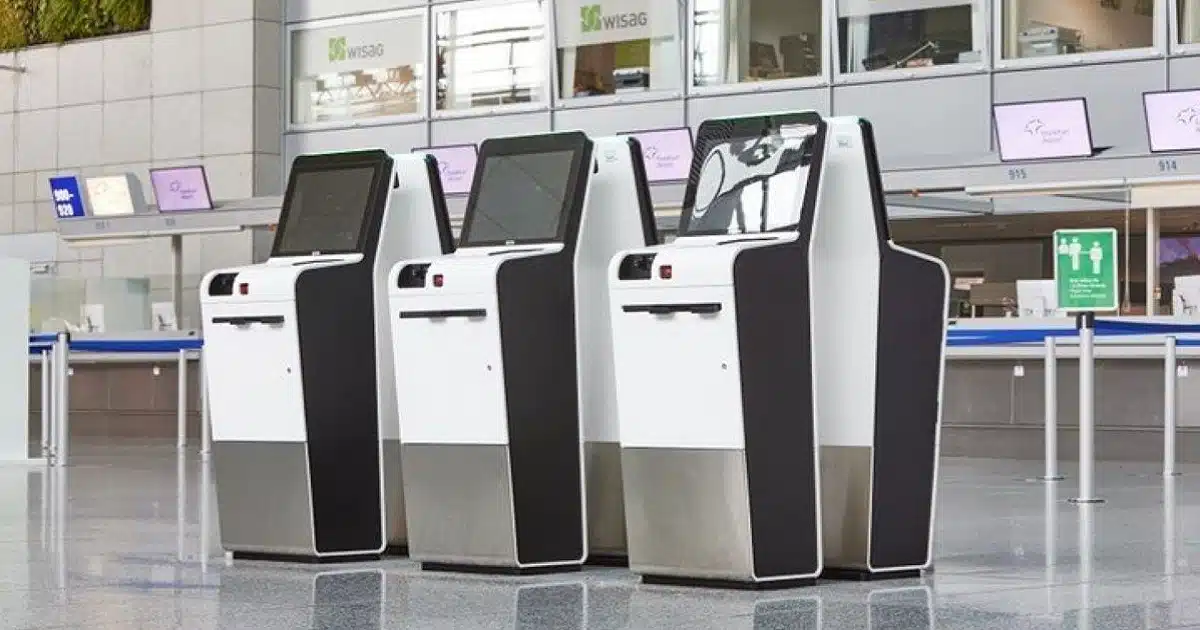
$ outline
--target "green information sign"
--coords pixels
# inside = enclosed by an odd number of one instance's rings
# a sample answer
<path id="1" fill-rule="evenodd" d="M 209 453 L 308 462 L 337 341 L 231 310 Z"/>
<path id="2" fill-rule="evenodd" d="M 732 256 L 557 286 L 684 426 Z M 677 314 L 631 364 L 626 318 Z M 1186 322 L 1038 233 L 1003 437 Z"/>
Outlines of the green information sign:
<path id="1" fill-rule="evenodd" d="M 1069 312 L 1096 311 L 1112 311 L 1118 308 L 1118 245 L 1116 229 L 1067 229 L 1054 231 L 1055 253 L 1055 276 L 1059 309 Z"/>

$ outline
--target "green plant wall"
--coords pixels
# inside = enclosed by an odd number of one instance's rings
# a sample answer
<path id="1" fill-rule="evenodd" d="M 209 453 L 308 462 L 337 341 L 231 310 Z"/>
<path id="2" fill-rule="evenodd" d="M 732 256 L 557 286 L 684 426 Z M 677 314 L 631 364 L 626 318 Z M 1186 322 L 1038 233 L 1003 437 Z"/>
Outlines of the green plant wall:
<path id="1" fill-rule="evenodd" d="M 73 40 L 143 30 L 149 27 L 152 0 L 0 0 L 0 50 L 8 50 L 45 43 L 60 43 Z"/>

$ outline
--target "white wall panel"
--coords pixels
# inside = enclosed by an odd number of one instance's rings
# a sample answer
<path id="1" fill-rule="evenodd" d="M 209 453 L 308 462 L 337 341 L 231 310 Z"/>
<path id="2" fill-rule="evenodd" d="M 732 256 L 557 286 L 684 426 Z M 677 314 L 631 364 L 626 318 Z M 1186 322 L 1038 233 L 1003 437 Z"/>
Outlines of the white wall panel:
<path id="1" fill-rule="evenodd" d="M 59 109 L 58 140 L 58 167 L 70 167 L 99 164 L 103 163 L 102 139 L 102 105 L 97 103 L 75 107 L 67 107 Z"/>
<path id="2" fill-rule="evenodd" d="M 149 123 L 152 115 L 151 99 L 104 103 L 103 128 L 103 143 L 104 163 L 147 162 L 151 160 L 151 128 Z"/>
<path id="3" fill-rule="evenodd" d="M 152 37 L 152 90 L 155 96 L 199 91 L 202 87 L 202 60 L 203 30 L 196 28 L 154 33 Z"/>
<path id="4" fill-rule="evenodd" d="M 806 89 L 731 95 L 707 96 L 696 98 L 689 102 L 687 116 L 689 126 L 696 129 L 705 119 L 743 115 L 774 111 L 813 110 L 826 114 L 830 112 L 830 94 L 828 88 L 811 88 Z"/>
<path id="5" fill-rule="evenodd" d="M 833 103 L 835 115 L 861 116 L 873 124 L 880 160 L 885 168 L 898 161 L 909 163 L 914 156 L 927 156 L 936 164 L 954 164 L 954 156 L 975 155 L 989 152 L 991 143 L 990 103 L 990 77 L 986 75 L 968 75 L 878 84 L 838 86 L 834 92 Z"/>
<path id="6" fill-rule="evenodd" d="M 556 130 L 570 130 L 579 129 L 596 136 L 611 135 L 621 132 L 686 126 L 681 100 L 663 102 L 630 104 L 618 104 L 599 107 L 575 108 L 559 110 L 554 113 L 554 126 Z"/>
<path id="7" fill-rule="evenodd" d="M 291 134 L 285 136 L 285 160 L 287 164 L 299 154 L 374 148 L 382 148 L 391 152 L 404 153 L 409 152 L 412 148 L 428 144 L 425 123 L 411 123 L 411 124 Z"/>
<path id="8" fill-rule="evenodd" d="M 252 86 L 254 79 L 254 53 L 254 21 L 247 21 L 203 27 L 203 76 L 202 89 L 207 91 Z"/>
<path id="9" fill-rule="evenodd" d="M 16 65 L 25 68 L 25 72 L 18 75 L 18 109 L 23 110 L 51 108 L 58 106 L 58 69 L 59 47 L 45 46 L 19 52 L 16 56 Z"/>
<path id="10" fill-rule="evenodd" d="M 104 40 L 103 53 L 104 65 L 104 97 L 106 101 L 144 98 L 150 96 L 153 74 L 151 65 L 152 39 L 149 34 L 138 34 L 111 38 Z M 69 71 L 63 67 L 62 72 Z"/>
<path id="11" fill-rule="evenodd" d="M 15 117 L 13 124 L 16 138 L 16 171 L 31 171 L 56 168 L 57 152 L 57 127 L 58 111 L 53 109 L 19 112 Z M 3 132 L 0 132 L 0 147 L 6 146 L 3 140 Z"/>
<path id="12" fill-rule="evenodd" d="M 76 43 L 62 47 L 59 52 L 59 70 L 57 74 L 59 105 L 66 106 L 100 102 L 104 95 L 104 45 L 101 39 Z M 2 78 L 3 83 L 9 83 Z"/>
<path id="13" fill-rule="evenodd" d="M 194 158 L 203 154 L 203 113 L 201 92 L 153 98 L 153 156 L 155 161 Z"/>
<path id="14" fill-rule="evenodd" d="M 1114 147 L 1113 153 L 1148 152 L 1142 98 L 1143 92 L 1166 89 L 1166 66 L 1161 60 L 1126 63 L 997 73 L 994 78 L 996 102 L 1006 102 L 1078 97 L 1087 98 L 1094 145 Z"/>
<path id="15" fill-rule="evenodd" d="M 407 7 L 422 6 L 427 4 L 420 0 L 286 0 L 285 15 L 287 22 L 300 22 L 317 19 L 361 14 L 370 12 L 383 11 Z"/>
<path id="16" fill-rule="evenodd" d="M 1169 74 L 1170 90 L 1200 88 L 1200 57 L 1187 57 L 1169 60 Z"/>
<path id="17" fill-rule="evenodd" d="M 531 112 L 527 113 L 484 117 L 458 118 L 435 121 L 431 124 L 430 144 L 435 146 L 477 143 L 489 137 L 521 135 L 546 132 L 551 129 L 550 112 Z"/>

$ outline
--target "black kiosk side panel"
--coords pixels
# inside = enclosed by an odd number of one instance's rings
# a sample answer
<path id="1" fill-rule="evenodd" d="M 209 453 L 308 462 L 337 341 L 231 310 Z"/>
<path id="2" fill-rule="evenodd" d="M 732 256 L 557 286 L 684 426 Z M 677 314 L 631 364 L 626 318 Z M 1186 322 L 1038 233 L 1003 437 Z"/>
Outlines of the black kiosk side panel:
<path id="1" fill-rule="evenodd" d="M 563 248 L 559 253 L 507 260 L 501 264 L 496 277 L 505 389 L 509 453 L 518 562 L 524 565 L 565 561 L 583 557 L 583 506 L 576 353 L 574 275 L 575 250 L 586 197 L 588 175 L 592 162 L 592 142 L 582 133 L 575 132 L 522 138 L 489 139 L 480 146 L 480 162 L 464 222 L 462 246 L 517 245 L 534 243 L 563 242 Z M 486 178 L 490 158 L 570 153 L 556 234 L 532 236 L 515 232 L 500 240 L 494 226 L 510 224 L 491 219 L 490 237 L 481 236 L 485 232 L 479 196 L 495 194 Z M 522 199 L 506 198 L 502 201 L 519 209 Z"/>
<path id="2" fill-rule="evenodd" d="M 946 281 L 942 268 L 936 263 L 894 250 L 889 243 L 882 183 L 872 128 L 868 122 L 861 121 L 880 251 L 880 285 L 877 345 L 875 422 L 870 562 L 873 568 L 918 567 L 927 563 L 933 512 L 937 432 L 944 337 Z"/>
<path id="3" fill-rule="evenodd" d="M 302 157 L 295 162 L 272 256 L 324 253 L 362 253 L 363 259 L 356 264 L 307 270 L 297 278 L 296 299 L 316 551 L 326 553 L 372 549 L 382 545 L 382 528 L 373 278 L 377 248 L 393 172 L 392 158 L 380 150 L 323 156 L 313 163 Z M 310 191 L 308 200 L 295 189 L 305 173 L 321 173 L 324 178 L 319 191 Z M 329 231 L 344 235 L 325 249 L 311 247 L 328 236 Z M 344 182 L 333 174 L 338 171 L 357 174 Z M 347 215 L 343 222 L 334 212 Z M 288 234 L 293 228 L 305 232 Z M 306 236 L 309 231 L 326 233 Z M 348 217 L 357 211 L 362 217 Z"/>
<path id="4" fill-rule="evenodd" d="M 819 497 L 816 483 L 810 323 L 809 255 L 826 131 L 825 123 L 815 114 L 797 114 L 773 123 L 806 124 L 818 128 L 813 141 L 813 155 L 795 242 L 745 250 L 734 260 L 734 277 L 746 460 L 755 573 L 759 578 L 816 573 L 819 567 L 818 512 Z"/>

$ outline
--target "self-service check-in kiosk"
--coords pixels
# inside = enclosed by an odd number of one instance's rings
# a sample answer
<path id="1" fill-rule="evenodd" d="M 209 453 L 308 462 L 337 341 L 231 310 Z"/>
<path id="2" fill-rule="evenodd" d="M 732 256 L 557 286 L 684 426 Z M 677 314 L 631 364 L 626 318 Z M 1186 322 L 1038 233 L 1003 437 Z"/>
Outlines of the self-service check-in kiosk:
<path id="1" fill-rule="evenodd" d="M 421 154 L 392 157 L 382 150 L 301 156 L 294 161 L 270 258 L 263 264 L 210 272 L 200 286 L 214 457 L 222 546 L 237 557 L 274 556 L 322 560 L 377 555 L 389 544 L 403 544 L 404 515 L 399 477 L 398 436 L 392 352 L 386 300 L 386 277 L 397 259 L 443 253 L 452 250 L 452 237 L 434 158 Z"/>
<path id="2" fill-rule="evenodd" d="M 458 249 L 453 255 L 399 263 L 390 284 L 395 344 L 406 349 L 407 360 L 396 362 L 403 472 L 408 513 L 410 556 L 427 568 L 506 572 L 536 572 L 577 568 L 588 555 L 590 533 L 602 553 L 623 553 L 624 537 L 619 460 L 602 452 L 618 443 L 606 274 L 608 262 L 617 250 L 654 241 L 654 225 L 638 142 L 630 138 L 590 139 L 580 132 L 492 139 L 483 142 Z M 592 442 L 597 465 L 585 471 L 584 440 Z M 589 532 L 587 514 L 598 526 Z"/>
<path id="3" fill-rule="evenodd" d="M 831 528 L 863 525 L 834 512 L 865 495 L 858 487 L 822 485 L 821 444 L 833 445 L 829 423 L 876 426 L 875 417 L 821 416 L 834 406 L 879 397 L 863 384 L 889 381 L 888 397 L 913 388 L 918 405 L 891 397 L 870 407 L 898 412 L 879 416 L 897 450 L 921 440 L 920 458 L 935 455 L 936 433 L 901 437 L 917 425 L 937 426 L 946 277 L 944 267 L 893 248 L 886 238 L 886 220 L 869 126 L 858 119 L 823 119 L 813 111 L 706 121 L 700 128 L 677 241 L 669 246 L 618 254 L 610 268 L 620 424 L 631 568 L 649 581 L 764 588 L 805 584 L 820 576 L 830 558 L 830 540 L 868 540 L 870 530 L 831 532 Z M 915 516 L 927 527 L 933 477 L 876 468 L 874 475 L 892 475 L 884 484 L 906 480 L 894 500 L 866 490 L 891 520 Z M 886 293 L 907 297 L 882 311 L 869 299 L 872 325 L 861 330 L 847 325 L 863 294 Z M 874 285 L 838 274 L 851 260 L 868 266 L 874 255 Z M 869 353 L 856 351 L 862 336 L 888 341 L 893 350 L 871 341 Z M 931 353 L 933 362 L 903 359 L 917 351 Z M 910 271 L 887 271 L 893 265 Z"/>
<path id="4" fill-rule="evenodd" d="M 944 354 L 950 282 L 948 270 L 940 260 L 900 247 L 890 241 L 884 192 L 871 125 L 860 118 L 829 118 L 830 145 L 824 162 L 825 180 L 813 234 L 811 277 L 812 294 L 813 358 L 820 445 L 825 576 L 864 579 L 912 577 L 931 565 L 937 464 L 939 450 Z"/>

